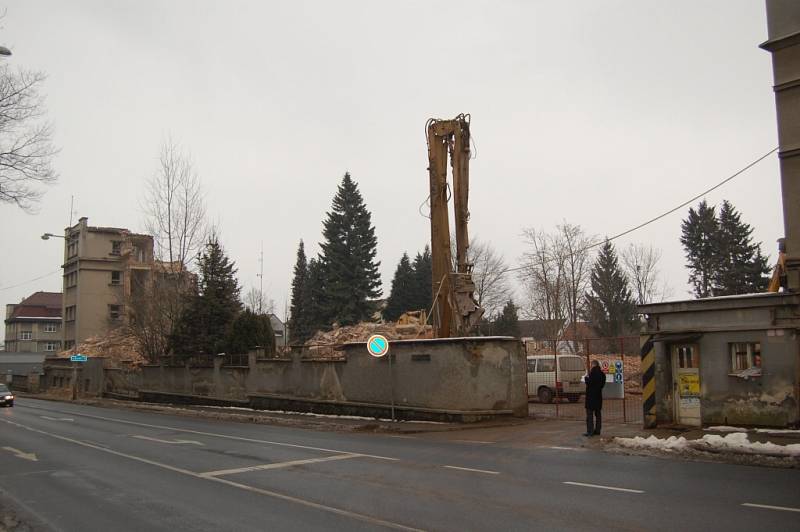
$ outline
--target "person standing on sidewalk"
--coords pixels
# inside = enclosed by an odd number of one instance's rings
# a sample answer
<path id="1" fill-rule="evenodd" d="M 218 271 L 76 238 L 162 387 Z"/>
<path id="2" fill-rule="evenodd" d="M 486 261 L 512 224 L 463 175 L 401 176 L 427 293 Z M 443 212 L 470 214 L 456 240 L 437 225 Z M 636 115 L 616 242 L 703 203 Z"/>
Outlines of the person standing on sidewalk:
<path id="1" fill-rule="evenodd" d="M 589 437 L 595 435 L 600 435 L 601 429 L 602 391 L 606 381 L 606 376 L 601 369 L 597 360 L 591 361 L 591 368 L 588 374 L 585 378 L 586 388 L 585 400 L 587 432 L 583 435 Z"/>

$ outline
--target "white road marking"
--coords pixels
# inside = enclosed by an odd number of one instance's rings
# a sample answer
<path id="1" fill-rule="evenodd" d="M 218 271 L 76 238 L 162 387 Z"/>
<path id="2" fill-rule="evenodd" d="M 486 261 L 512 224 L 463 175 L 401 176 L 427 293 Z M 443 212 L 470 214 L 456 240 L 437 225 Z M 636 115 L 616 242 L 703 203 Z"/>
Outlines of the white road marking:
<path id="1" fill-rule="evenodd" d="M 543 447 L 546 448 L 558 450 L 567 450 L 572 451 L 581 452 L 585 451 L 585 449 L 579 448 L 560 446 L 547 446 Z"/>
<path id="2" fill-rule="evenodd" d="M 493 444 L 497 442 L 492 441 L 488 441 L 470 440 L 466 440 L 457 439 L 451 441 L 464 443 L 483 444 Z"/>
<path id="3" fill-rule="evenodd" d="M 461 467 L 455 466 L 445 465 L 441 467 L 451 469 L 458 470 L 488 474 L 495 475 L 499 475 L 499 472 L 495 471 L 486 470 Z"/>
<path id="4" fill-rule="evenodd" d="M 205 477 L 215 477 L 254 471 L 277 469 L 301 465 L 354 458 L 361 457 L 357 454 L 338 454 L 333 456 L 311 459 L 296 460 L 290 461 L 267 464 L 231 469 L 206 472 L 200 474 Z"/>
<path id="5" fill-rule="evenodd" d="M 743 503 L 742 506 L 774 510 L 783 511 L 796 512 L 800 512 L 800 508 L 785 507 L 779 506 L 766 505 L 751 503 Z"/>
<path id="6" fill-rule="evenodd" d="M 584 483 L 567 481 L 562 483 L 577 486 L 594 488 L 601 489 L 616 491 L 641 494 L 646 492 L 640 490 L 632 489 L 615 487 Z"/>
<path id="7" fill-rule="evenodd" d="M 417 439 L 417 438 L 413 436 L 399 435 L 388 435 L 388 437 L 400 439 Z"/>
<path id="8" fill-rule="evenodd" d="M 55 418 L 47 416 L 39 416 L 43 419 L 54 421 L 63 421 L 74 422 L 74 418 Z"/>
<path id="9" fill-rule="evenodd" d="M 57 439 L 143 463 L 188 476 L 222 484 L 259 494 L 327 512 L 362 521 L 371 524 L 399 530 L 403 530 L 415 532 L 424 532 L 419 529 L 338 508 L 329 506 L 304 499 L 223 479 L 215 477 L 209 477 L 199 473 L 129 454 L 105 448 L 56 434 L 26 426 L 15 422 L 0 418 L 0 421 L 14 426 Z"/>
<path id="10" fill-rule="evenodd" d="M 133 438 L 167 444 L 191 444 L 200 446 L 204 446 L 204 444 L 200 442 L 192 440 L 164 440 L 141 435 L 132 435 Z"/>
<path id="11" fill-rule="evenodd" d="M 358 454 L 363 457 L 392 461 L 398 461 L 398 458 L 359 453 L 354 453 L 347 451 L 294 444 L 289 443 L 255 439 L 215 433 L 151 424 L 143 423 L 108 417 L 79 413 L 74 413 L 73 415 L 94 419 L 163 430 L 180 432 L 220 438 L 241 441 L 286 447 L 342 454 Z M 43 410 L 41 408 L 25 405 L 27 408 Z"/>
<path id="12" fill-rule="evenodd" d="M 23 459 L 31 461 L 38 461 L 35 453 L 26 453 L 22 451 L 15 448 L 9 447 L 5 447 L 1 448 L 12 453 L 17 457 Z"/>

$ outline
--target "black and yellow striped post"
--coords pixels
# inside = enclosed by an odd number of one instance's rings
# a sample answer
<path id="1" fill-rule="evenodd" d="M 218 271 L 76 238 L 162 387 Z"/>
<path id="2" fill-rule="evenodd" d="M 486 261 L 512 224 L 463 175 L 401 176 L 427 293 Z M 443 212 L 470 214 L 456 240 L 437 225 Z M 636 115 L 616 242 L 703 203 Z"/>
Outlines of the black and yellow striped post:
<path id="1" fill-rule="evenodd" d="M 644 428 L 656 428 L 655 393 L 655 345 L 652 335 L 644 335 L 640 337 L 640 343 L 641 347 L 640 351 L 641 361 L 642 383 L 643 423 Z"/>

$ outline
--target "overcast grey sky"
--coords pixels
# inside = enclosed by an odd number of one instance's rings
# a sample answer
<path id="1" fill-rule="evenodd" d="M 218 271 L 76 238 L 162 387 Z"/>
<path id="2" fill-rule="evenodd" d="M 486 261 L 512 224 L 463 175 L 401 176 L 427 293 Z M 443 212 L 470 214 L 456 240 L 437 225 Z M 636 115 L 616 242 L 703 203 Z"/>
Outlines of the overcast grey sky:
<path id="1" fill-rule="evenodd" d="M 192 154 L 205 188 L 210 215 L 221 223 L 223 243 L 237 264 L 243 289 L 257 285 L 259 245 L 265 247 L 264 284 L 282 316 L 298 242 L 302 237 L 313 254 L 321 235 L 321 222 L 344 172 L 349 170 L 360 187 L 376 226 L 385 294 L 401 253 L 419 251 L 429 239 L 429 222 L 417 212 L 428 193 L 427 154 L 423 131 L 426 118 L 471 113 L 477 156 L 471 167 L 471 233 L 491 242 L 512 263 L 525 251 L 520 232 L 526 227 L 550 229 L 564 219 L 598 235 L 613 235 L 672 207 L 724 178 L 777 145 L 770 56 L 756 46 L 766 39 L 765 4 L 757 0 L 680 1 L 462 2 L 71 1 L 8 1 L 0 41 L 15 54 L 7 61 L 49 74 L 44 89 L 60 152 L 55 161 L 60 183 L 49 188 L 37 215 L 29 215 L 10 205 L 1 205 L 0 304 L 15 302 L 37 290 L 61 291 L 62 240 L 40 241 L 42 232 L 61 232 L 69 220 L 70 196 L 74 194 L 77 216 L 88 216 L 90 224 L 144 229 L 138 201 L 145 181 L 155 173 L 159 146 L 168 133 Z M 772 260 L 782 230 L 777 155 L 706 197 L 712 204 L 728 198 L 743 214 Z M 651 242 L 663 250 L 661 268 L 678 298 L 689 295 L 679 234 L 684 209 L 617 242 Z M 57 273 L 15 288 L 4 289 L 50 272 Z"/>

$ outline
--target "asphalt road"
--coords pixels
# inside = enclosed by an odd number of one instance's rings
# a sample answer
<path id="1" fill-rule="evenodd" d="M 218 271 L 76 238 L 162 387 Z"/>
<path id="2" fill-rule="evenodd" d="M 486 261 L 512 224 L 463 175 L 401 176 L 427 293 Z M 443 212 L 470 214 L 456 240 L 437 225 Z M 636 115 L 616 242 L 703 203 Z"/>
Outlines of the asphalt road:
<path id="1" fill-rule="evenodd" d="M 52 530 L 84 531 L 203 530 L 411 530 L 797 530 L 800 517 L 800 471 L 607 454 L 579 448 L 519 447 L 474 438 L 481 431 L 470 431 L 468 439 L 459 439 L 459 433 L 411 436 L 344 433 L 217 421 L 127 410 L 101 408 L 20 398 L 14 408 L 0 409 L 0 492 Z"/>

